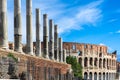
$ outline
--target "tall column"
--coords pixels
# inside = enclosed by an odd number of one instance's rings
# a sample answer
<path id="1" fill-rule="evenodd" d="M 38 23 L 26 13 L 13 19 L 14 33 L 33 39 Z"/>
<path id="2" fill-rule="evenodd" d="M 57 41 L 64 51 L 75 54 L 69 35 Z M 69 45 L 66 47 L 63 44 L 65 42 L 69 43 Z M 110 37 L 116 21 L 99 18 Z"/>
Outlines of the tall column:
<path id="1" fill-rule="evenodd" d="M 53 19 L 49 20 L 49 55 L 50 59 L 53 59 L 54 61 L 54 40 L 53 36 L 54 38 L 53 33 L 53 20 L 51 20 Z"/>
<path id="2" fill-rule="evenodd" d="M 0 0 L 0 48 L 6 48 L 4 49 L 8 48 L 8 38 L 7 25 L 7 1 L 5 0 Z"/>
<path id="3" fill-rule="evenodd" d="M 58 26 L 56 24 L 54 27 L 54 56 L 55 60 L 59 61 L 58 50 Z"/>
<path id="4" fill-rule="evenodd" d="M 22 32 L 21 19 L 21 0 L 14 0 L 14 50 L 18 52 L 22 52 Z"/>
<path id="5" fill-rule="evenodd" d="M 44 49 L 43 53 L 44 51 L 43 56 L 44 58 L 48 58 L 48 21 L 47 14 L 44 14 L 43 17 L 43 51 Z"/>
<path id="6" fill-rule="evenodd" d="M 66 63 L 66 50 L 64 48 L 63 53 L 63 62 Z"/>
<path id="7" fill-rule="evenodd" d="M 33 55 L 33 48 L 32 35 L 32 0 L 26 0 L 26 25 L 27 29 L 26 27 L 27 37 L 27 54 Z"/>
<path id="8" fill-rule="evenodd" d="M 41 56 L 41 46 L 40 33 L 40 10 L 38 9 L 36 9 L 36 56 L 39 56 L 37 57 Z"/>
<path id="9" fill-rule="evenodd" d="M 62 45 L 63 45 L 62 42 L 62 38 L 59 38 L 59 61 L 62 62 L 63 62 L 63 57 L 62 54 L 63 56 L 62 50 L 63 52 Z"/>

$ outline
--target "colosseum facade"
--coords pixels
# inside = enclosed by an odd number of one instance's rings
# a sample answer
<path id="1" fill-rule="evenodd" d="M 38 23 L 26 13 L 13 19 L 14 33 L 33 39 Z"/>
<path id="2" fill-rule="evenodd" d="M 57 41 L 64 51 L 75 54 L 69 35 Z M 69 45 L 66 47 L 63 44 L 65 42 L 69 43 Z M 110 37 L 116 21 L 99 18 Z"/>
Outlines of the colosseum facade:
<path id="1" fill-rule="evenodd" d="M 112 53 L 108 53 L 108 49 L 107 47 L 102 45 L 86 44 L 78 43 L 68 42 L 64 42 L 63 45 L 64 49 L 66 49 L 67 56 L 71 55 L 72 56 L 76 56 L 78 60 L 78 62 L 82 65 L 83 71 L 82 73 L 84 80 L 115 80 L 116 72 L 116 51 Z"/>

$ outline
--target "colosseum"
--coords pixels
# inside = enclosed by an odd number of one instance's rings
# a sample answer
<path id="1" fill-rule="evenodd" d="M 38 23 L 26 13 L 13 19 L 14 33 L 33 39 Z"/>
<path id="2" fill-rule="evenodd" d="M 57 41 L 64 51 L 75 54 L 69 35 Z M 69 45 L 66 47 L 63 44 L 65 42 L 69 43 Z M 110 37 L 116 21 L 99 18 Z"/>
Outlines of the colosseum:
<path id="1" fill-rule="evenodd" d="M 86 44 L 79 43 L 69 42 L 64 42 L 63 44 L 63 48 L 66 49 L 67 56 L 69 56 L 69 55 L 77 57 L 79 63 L 82 65 L 83 71 L 82 75 L 83 75 L 84 80 L 115 80 L 116 72 L 116 51 L 112 53 L 108 53 L 108 49 L 107 47 L 102 45 Z"/>

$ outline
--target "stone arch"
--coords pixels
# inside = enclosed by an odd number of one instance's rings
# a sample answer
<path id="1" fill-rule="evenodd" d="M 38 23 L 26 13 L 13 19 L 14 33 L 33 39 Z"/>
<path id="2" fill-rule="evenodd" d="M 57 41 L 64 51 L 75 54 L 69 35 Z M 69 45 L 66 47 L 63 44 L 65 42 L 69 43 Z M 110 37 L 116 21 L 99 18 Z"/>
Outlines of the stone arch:
<path id="1" fill-rule="evenodd" d="M 103 68 L 105 68 L 106 62 L 105 58 L 104 60 L 103 58 Z"/>
<path id="2" fill-rule="evenodd" d="M 103 80 L 105 80 L 105 73 L 103 73 Z"/>
<path id="3" fill-rule="evenodd" d="M 97 64 L 98 60 L 96 57 L 94 60 L 94 66 L 99 66 Z"/>
<path id="4" fill-rule="evenodd" d="M 84 67 L 88 67 L 88 58 L 86 56 L 84 59 Z"/>
<path id="5" fill-rule="evenodd" d="M 108 80 L 108 73 L 106 73 L 106 80 Z"/>
<path id="6" fill-rule="evenodd" d="M 99 62 L 99 68 L 102 68 L 102 59 L 100 57 Z"/>
<path id="7" fill-rule="evenodd" d="M 102 53 L 99 53 L 99 57 L 102 57 Z"/>
<path id="8" fill-rule="evenodd" d="M 95 71 L 94 76 L 94 80 L 97 80 L 97 73 Z"/>
<path id="9" fill-rule="evenodd" d="M 91 65 L 89 66 L 93 66 L 93 58 L 91 56 L 90 60 L 89 64 Z"/>
<path id="10" fill-rule="evenodd" d="M 92 80 L 92 72 L 90 72 L 89 75 L 89 80 Z"/>
<path id="11" fill-rule="evenodd" d="M 79 64 L 82 64 L 82 58 L 79 58 Z"/>
<path id="12" fill-rule="evenodd" d="M 99 73 L 99 80 L 102 80 L 102 75 L 103 74 Z"/>
<path id="13" fill-rule="evenodd" d="M 110 58 L 109 63 L 110 69 L 111 67 L 111 60 Z"/>
<path id="14" fill-rule="evenodd" d="M 109 69 L 108 64 L 109 66 L 109 60 L 107 58 L 107 69 Z"/>
<path id="15" fill-rule="evenodd" d="M 87 72 L 85 72 L 84 75 L 84 80 L 87 80 L 88 76 Z"/>

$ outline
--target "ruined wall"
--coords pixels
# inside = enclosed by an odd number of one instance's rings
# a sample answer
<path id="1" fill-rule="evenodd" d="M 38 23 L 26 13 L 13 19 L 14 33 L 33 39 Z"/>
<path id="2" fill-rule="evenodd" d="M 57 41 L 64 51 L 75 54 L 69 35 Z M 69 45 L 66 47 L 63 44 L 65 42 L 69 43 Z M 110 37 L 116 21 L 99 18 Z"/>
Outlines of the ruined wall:
<path id="1" fill-rule="evenodd" d="M 17 58 L 18 59 L 17 66 L 17 71 L 16 75 L 19 77 L 23 72 L 25 74 L 26 72 L 26 80 L 32 80 L 30 79 L 39 80 L 54 80 L 52 79 L 56 80 L 60 77 L 58 76 L 61 76 L 61 80 L 65 80 L 63 79 L 67 77 L 66 76 L 67 72 L 71 69 L 71 66 L 69 64 L 63 63 L 58 62 L 46 59 L 33 56 L 32 56 L 25 54 L 19 54 L 16 52 L 10 51 L 10 50 L 8 51 L 0 49 L 0 62 L 3 62 L 3 58 L 6 58 L 6 60 L 4 64 L 3 63 L 1 67 L 0 65 L 0 74 L 3 73 L 4 73 L 1 79 L 4 77 L 4 78 L 8 78 L 10 77 L 7 73 L 9 72 L 7 71 L 9 66 L 8 57 L 7 55 L 10 53 L 14 55 L 16 59 Z M 2 70 L 5 69 L 7 70 Z"/>

